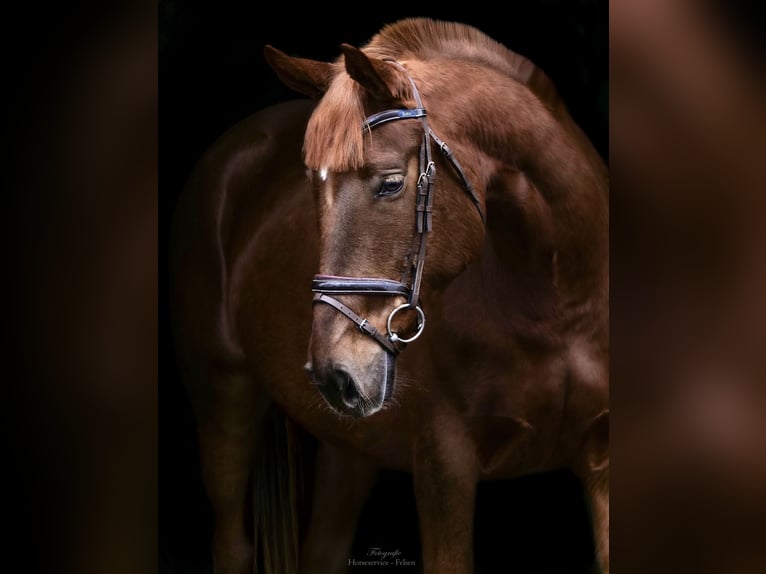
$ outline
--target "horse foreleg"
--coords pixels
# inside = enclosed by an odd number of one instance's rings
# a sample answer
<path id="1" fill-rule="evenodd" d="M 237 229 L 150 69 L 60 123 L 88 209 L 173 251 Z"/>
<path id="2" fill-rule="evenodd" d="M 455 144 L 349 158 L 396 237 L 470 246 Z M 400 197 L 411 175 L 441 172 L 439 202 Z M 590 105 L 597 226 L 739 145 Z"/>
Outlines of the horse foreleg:
<path id="1" fill-rule="evenodd" d="M 473 572 L 473 528 L 478 467 L 475 449 L 467 430 L 456 418 L 442 417 L 433 421 L 431 427 L 415 440 L 413 467 L 414 490 L 419 520 L 422 548 L 423 574 L 467 574 Z"/>
<path id="2" fill-rule="evenodd" d="M 204 409 L 198 416 L 201 471 L 204 484 L 214 514 L 213 553 L 214 570 L 216 574 L 250 574 L 253 570 L 253 543 L 246 527 L 246 505 L 257 430 L 266 407 L 259 398 L 257 386 L 251 378 L 240 374 L 227 374 L 214 376 L 209 387 L 209 400 Z"/>
<path id="3" fill-rule="evenodd" d="M 596 547 L 596 555 L 601 574 L 609 574 L 609 472 L 608 465 L 604 472 L 593 476 L 589 485 L 586 485 L 589 497 Z"/>
<path id="4" fill-rule="evenodd" d="M 592 522 L 598 571 L 602 574 L 609 574 L 609 454 L 608 450 L 609 434 L 609 412 L 605 411 L 595 419 L 587 433 L 582 454 L 582 459 L 578 473 L 582 481 L 587 496 Z"/>
<path id="5" fill-rule="evenodd" d="M 309 526 L 301 552 L 300 570 L 301 574 L 338 574 L 348 571 L 348 563 L 358 520 L 378 475 L 378 468 L 366 460 L 352 453 L 326 443 L 320 443 L 317 458 L 313 501 Z"/>

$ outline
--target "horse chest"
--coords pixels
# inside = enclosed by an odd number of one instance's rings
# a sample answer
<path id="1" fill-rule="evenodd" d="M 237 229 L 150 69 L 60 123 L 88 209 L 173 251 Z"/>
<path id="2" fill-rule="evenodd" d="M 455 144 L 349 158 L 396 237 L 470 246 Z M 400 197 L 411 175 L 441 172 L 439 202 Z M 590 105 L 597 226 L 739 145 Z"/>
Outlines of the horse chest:
<path id="1" fill-rule="evenodd" d="M 462 386 L 462 399 L 463 417 L 473 437 L 482 472 L 488 478 L 503 478 L 522 474 L 532 468 L 542 470 L 557 463 L 553 456 L 558 442 L 566 403 L 567 387 L 566 369 L 559 360 L 550 359 L 546 361 L 520 361 L 514 365 L 488 361 L 472 373 L 464 375 Z"/>

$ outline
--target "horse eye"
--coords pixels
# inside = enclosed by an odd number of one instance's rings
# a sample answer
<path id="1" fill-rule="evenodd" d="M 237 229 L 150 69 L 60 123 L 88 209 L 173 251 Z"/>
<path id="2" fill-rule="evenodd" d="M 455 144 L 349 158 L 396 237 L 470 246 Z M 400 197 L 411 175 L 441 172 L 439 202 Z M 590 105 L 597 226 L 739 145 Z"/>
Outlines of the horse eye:
<path id="1" fill-rule="evenodd" d="M 404 177 L 401 175 L 391 175 L 384 178 L 376 194 L 377 197 L 390 196 L 397 194 L 403 189 L 404 183 Z"/>

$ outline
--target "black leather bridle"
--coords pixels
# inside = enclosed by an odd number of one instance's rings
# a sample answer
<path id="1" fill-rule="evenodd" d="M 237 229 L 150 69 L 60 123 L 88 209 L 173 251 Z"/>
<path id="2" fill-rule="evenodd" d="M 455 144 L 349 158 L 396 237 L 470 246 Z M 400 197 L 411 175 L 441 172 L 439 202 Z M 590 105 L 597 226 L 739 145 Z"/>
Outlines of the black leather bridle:
<path id="1" fill-rule="evenodd" d="M 326 304 L 334 308 L 356 324 L 359 330 L 372 338 L 391 354 L 397 356 L 406 344 L 416 340 L 423 332 L 426 320 L 425 315 L 419 304 L 420 290 L 426 256 L 427 237 L 432 227 L 433 183 L 436 169 L 431 154 L 431 140 L 445 157 L 449 160 L 468 195 L 479 212 L 482 222 L 486 223 L 485 215 L 480 201 L 461 166 L 446 143 L 435 134 L 428 124 L 426 111 L 414 82 L 402 65 L 397 62 L 389 62 L 403 71 L 410 82 L 417 107 L 413 109 L 393 109 L 380 112 L 367 117 L 363 124 L 363 130 L 370 131 L 377 126 L 390 121 L 416 118 L 422 122 L 424 132 L 419 154 L 419 164 L 420 174 L 417 182 L 416 211 L 416 229 L 413 238 L 413 248 L 407 259 L 408 265 L 400 281 L 381 278 L 351 277 L 324 275 L 315 275 L 312 282 L 313 302 Z M 338 295 L 404 296 L 408 302 L 394 308 L 389 315 L 384 335 L 365 319 L 337 299 Z M 417 326 L 415 332 L 407 338 L 400 337 L 391 327 L 392 320 L 400 311 L 413 309 L 417 315 Z"/>

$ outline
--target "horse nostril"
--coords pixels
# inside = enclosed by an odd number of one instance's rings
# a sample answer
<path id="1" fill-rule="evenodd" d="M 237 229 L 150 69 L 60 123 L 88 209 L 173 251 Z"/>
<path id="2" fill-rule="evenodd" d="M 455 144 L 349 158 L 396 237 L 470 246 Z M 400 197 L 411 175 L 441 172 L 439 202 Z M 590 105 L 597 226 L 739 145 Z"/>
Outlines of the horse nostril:
<path id="1" fill-rule="evenodd" d="M 357 387 L 351 376 L 346 371 L 339 369 L 333 371 L 331 377 L 332 383 L 335 384 L 340 392 L 340 396 L 345 405 L 351 408 L 357 408 L 362 400 Z"/>

